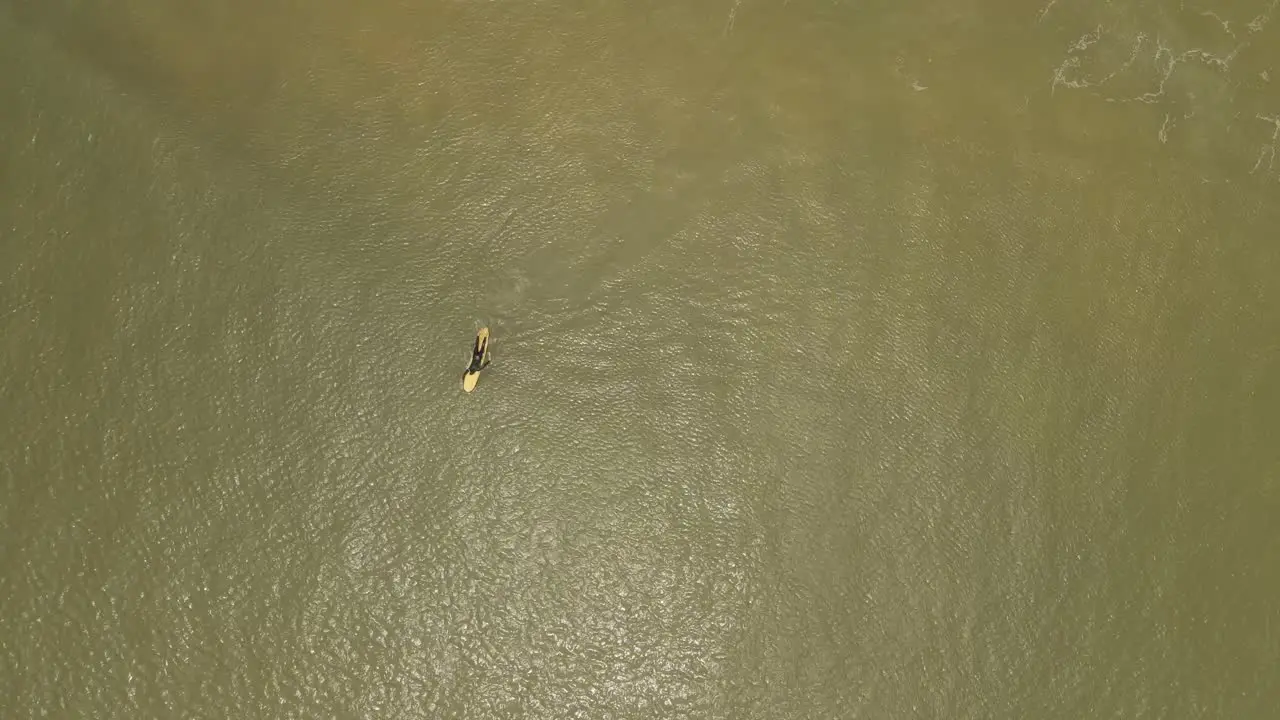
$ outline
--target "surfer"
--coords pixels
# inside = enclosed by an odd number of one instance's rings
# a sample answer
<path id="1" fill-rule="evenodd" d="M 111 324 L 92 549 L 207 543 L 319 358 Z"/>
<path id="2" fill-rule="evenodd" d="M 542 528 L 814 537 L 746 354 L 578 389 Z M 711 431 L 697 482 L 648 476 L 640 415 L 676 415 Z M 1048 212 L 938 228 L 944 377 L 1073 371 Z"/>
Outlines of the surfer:
<path id="1" fill-rule="evenodd" d="M 470 393 L 478 382 L 480 371 L 490 364 L 488 349 L 489 332 L 486 326 L 477 333 L 470 363 L 465 371 L 463 379 L 463 390 Z"/>
<path id="2" fill-rule="evenodd" d="M 487 350 L 487 333 L 481 335 L 477 335 L 470 364 L 466 372 L 469 374 L 478 373 L 490 364 L 490 360 Z"/>

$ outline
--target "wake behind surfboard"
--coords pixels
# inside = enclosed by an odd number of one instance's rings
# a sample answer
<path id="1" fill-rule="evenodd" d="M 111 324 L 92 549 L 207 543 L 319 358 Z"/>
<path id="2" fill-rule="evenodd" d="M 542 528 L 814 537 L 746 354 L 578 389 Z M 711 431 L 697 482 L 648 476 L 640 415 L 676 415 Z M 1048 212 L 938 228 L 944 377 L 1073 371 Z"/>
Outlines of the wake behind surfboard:
<path id="1" fill-rule="evenodd" d="M 464 391 L 469 393 L 474 390 L 478 382 L 480 373 L 489 362 L 489 352 L 488 348 L 489 332 L 488 327 L 481 327 L 477 333 L 472 350 L 472 356 L 462 380 L 462 387 Z"/>

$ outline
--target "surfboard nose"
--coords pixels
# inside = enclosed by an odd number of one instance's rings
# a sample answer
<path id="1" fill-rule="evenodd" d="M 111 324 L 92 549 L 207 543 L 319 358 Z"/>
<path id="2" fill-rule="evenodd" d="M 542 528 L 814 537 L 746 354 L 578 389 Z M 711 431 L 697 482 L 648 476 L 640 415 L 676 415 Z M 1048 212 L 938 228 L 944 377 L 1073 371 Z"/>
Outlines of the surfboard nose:
<path id="1" fill-rule="evenodd" d="M 477 385 L 480 373 L 476 372 L 477 373 L 465 373 L 462 380 L 462 387 L 464 391 L 469 393 L 473 391 Z"/>

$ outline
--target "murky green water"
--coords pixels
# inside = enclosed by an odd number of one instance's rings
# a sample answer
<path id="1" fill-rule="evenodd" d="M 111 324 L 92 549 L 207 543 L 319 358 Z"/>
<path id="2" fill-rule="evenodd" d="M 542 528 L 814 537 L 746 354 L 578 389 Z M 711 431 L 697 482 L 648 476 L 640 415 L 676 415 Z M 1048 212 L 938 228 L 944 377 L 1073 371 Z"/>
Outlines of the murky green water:
<path id="1" fill-rule="evenodd" d="M 1275 1 L 1021 4 L 1008 2 L 414 3 L 124 3 L 6 0 L 0 21 L 0 716 L 21 718 L 1270 718 L 1280 706 L 1280 243 L 1280 10 Z M 472 396 L 458 389 L 472 334 L 492 327 L 494 363 Z"/>

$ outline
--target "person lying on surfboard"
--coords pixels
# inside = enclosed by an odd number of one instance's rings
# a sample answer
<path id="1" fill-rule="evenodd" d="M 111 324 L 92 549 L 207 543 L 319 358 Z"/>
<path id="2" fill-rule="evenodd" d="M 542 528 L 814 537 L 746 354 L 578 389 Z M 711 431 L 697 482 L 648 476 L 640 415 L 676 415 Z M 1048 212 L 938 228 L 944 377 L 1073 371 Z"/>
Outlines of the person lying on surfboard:
<path id="1" fill-rule="evenodd" d="M 487 351 L 487 332 L 484 336 L 478 335 L 476 339 L 470 364 L 465 372 L 468 374 L 478 373 L 490 364 L 490 360 Z"/>
<path id="2" fill-rule="evenodd" d="M 468 393 L 474 390 L 478 382 L 481 370 L 489 365 L 489 354 L 488 350 L 489 332 L 488 327 L 482 327 L 477 333 L 470 362 L 463 376 L 462 385 L 463 390 Z"/>

